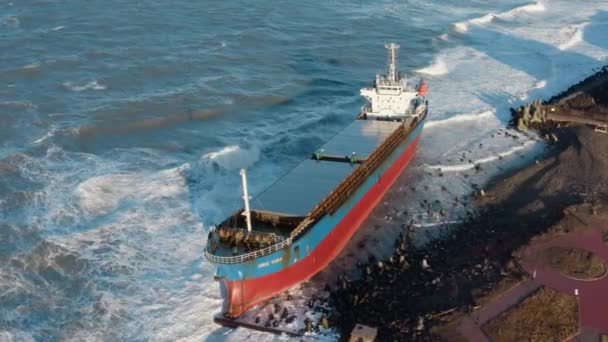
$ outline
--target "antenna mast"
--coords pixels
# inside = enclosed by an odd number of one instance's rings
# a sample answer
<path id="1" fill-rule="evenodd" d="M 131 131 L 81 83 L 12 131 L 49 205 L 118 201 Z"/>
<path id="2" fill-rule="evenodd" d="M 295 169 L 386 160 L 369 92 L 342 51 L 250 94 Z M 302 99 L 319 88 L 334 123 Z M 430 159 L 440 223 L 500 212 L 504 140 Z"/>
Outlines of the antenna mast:
<path id="1" fill-rule="evenodd" d="M 394 43 L 389 43 L 391 44 L 386 44 L 385 47 L 389 50 L 388 59 L 388 77 L 390 81 L 397 82 L 398 80 L 398 71 L 397 60 L 398 50 L 401 46 Z"/>
<path id="2" fill-rule="evenodd" d="M 245 169 L 241 169 L 240 174 L 242 178 L 243 196 L 244 203 L 245 209 L 243 213 L 241 214 L 246 217 L 246 221 L 247 227 L 248 232 L 251 232 L 252 228 L 251 223 L 251 214 L 250 210 L 249 201 L 250 198 L 248 193 L 247 178 Z"/>

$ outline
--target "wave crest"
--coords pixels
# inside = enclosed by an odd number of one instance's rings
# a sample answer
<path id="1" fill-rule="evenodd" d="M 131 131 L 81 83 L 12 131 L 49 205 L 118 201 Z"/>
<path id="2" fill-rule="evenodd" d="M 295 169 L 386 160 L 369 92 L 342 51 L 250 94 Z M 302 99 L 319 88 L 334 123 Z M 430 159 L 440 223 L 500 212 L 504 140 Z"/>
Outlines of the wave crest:
<path id="1" fill-rule="evenodd" d="M 87 90 L 105 90 L 107 87 L 104 85 L 100 84 L 97 80 L 92 80 L 94 81 L 88 82 L 89 83 L 79 85 L 71 82 L 67 82 L 63 83 L 63 86 L 67 89 L 71 91 L 79 92 Z"/>
<path id="2" fill-rule="evenodd" d="M 427 128 L 444 125 L 449 124 L 464 122 L 475 121 L 486 118 L 494 117 L 494 111 L 483 111 L 485 112 L 478 113 L 464 114 L 451 117 L 447 119 L 441 120 L 433 120 L 429 121 L 425 124 L 425 128 Z"/>
<path id="3" fill-rule="evenodd" d="M 449 71 L 448 65 L 443 57 L 436 57 L 431 65 L 427 67 L 416 70 L 416 72 L 429 75 L 436 76 L 447 74 Z"/>
<path id="4" fill-rule="evenodd" d="M 561 50 L 565 50 L 575 46 L 576 45 L 581 42 L 583 42 L 584 32 L 585 27 L 589 25 L 589 23 L 580 23 L 582 24 L 567 26 L 559 32 L 563 34 L 565 39 L 560 43 L 556 46 Z"/>
<path id="5" fill-rule="evenodd" d="M 536 1 L 536 2 L 521 6 L 504 12 L 496 13 L 489 13 L 480 17 L 474 18 L 466 21 L 460 22 L 453 24 L 454 30 L 460 33 L 465 33 L 469 31 L 470 25 L 481 25 L 489 23 L 493 21 L 497 18 L 506 20 L 510 20 L 515 18 L 523 14 L 528 13 L 532 13 L 541 12 L 546 10 L 546 8 L 543 1 Z"/>
<path id="6" fill-rule="evenodd" d="M 536 142 L 531 140 L 521 144 L 523 145 L 516 146 L 506 151 L 498 153 L 498 154 L 478 159 L 470 163 L 457 164 L 447 165 L 425 165 L 426 168 L 432 170 L 441 170 L 441 172 L 459 172 L 474 169 L 478 165 L 488 163 L 505 157 L 513 154 L 526 148 L 531 145 L 532 145 Z"/>
<path id="7" fill-rule="evenodd" d="M 185 179 L 182 174 L 183 169 L 190 165 L 186 164 L 179 167 L 162 171 L 148 175 L 136 173 L 112 174 L 108 174 L 90 178 L 84 181 L 77 186 L 74 195 L 78 200 L 78 204 L 82 210 L 89 214 L 99 215 L 108 213 L 120 206 L 125 201 L 142 201 L 146 202 L 161 199 L 176 197 L 182 194 L 186 191 Z"/>
<path id="8" fill-rule="evenodd" d="M 229 170 L 233 170 L 242 168 L 246 168 L 254 164 L 259 160 L 260 152 L 259 148 L 253 147 L 250 149 L 244 149 L 237 145 L 225 147 L 218 151 L 207 153 L 200 158 L 203 162 L 207 161 L 224 169 Z"/>

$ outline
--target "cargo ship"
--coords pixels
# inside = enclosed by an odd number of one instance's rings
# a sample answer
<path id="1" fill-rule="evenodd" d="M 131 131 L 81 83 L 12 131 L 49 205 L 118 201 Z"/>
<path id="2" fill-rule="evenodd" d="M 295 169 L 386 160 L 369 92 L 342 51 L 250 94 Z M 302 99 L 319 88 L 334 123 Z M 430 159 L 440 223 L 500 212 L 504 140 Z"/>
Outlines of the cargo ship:
<path id="1" fill-rule="evenodd" d="M 386 74 L 378 74 L 372 86 L 361 90 L 361 95 L 368 101 L 354 121 L 272 185 L 254 197 L 249 196 L 245 170 L 241 170 L 244 207 L 210 230 L 204 253 L 207 259 L 218 267 L 214 278 L 219 282 L 223 305 L 221 314 L 216 316 L 216 322 L 223 324 L 226 320 L 236 318 L 254 306 L 309 279 L 322 270 L 339 255 L 362 223 L 413 158 L 428 111 L 428 85 L 422 80 L 414 86 L 408 85 L 405 75 L 398 71 L 397 60 L 399 45 L 392 43 L 385 46 L 388 50 L 388 66 Z"/>

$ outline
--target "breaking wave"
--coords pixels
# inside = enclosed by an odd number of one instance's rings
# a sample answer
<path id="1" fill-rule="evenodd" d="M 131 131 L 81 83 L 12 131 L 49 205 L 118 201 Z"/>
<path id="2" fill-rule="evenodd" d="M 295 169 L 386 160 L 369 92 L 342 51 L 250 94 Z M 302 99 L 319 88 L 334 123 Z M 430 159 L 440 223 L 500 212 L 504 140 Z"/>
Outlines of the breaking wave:
<path id="1" fill-rule="evenodd" d="M 416 70 L 416 72 L 433 76 L 437 76 L 447 74 L 449 71 L 447 64 L 444 58 L 442 57 L 436 57 L 434 61 L 430 66 Z"/>
<path id="2" fill-rule="evenodd" d="M 38 70 L 40 68 L 41 64 L 40 62 L 36 62 L 28 64 L 24 66 L 23 65 L 23 69 L 30 70 Z"/>
<path id="3" fill-rule="evenodd" d="M 547 81 L 545 80 L 541 80 L 537 82 L 534 85 L 533 89 L 541 89 L 546 87 L 547 83 Z"/>
<path id="4" fill-rule="evenodd" d="M 463 22 L 459 22 L 455 24 L 454 23 L 454 28 L 457 32 L 464 33 L 468 32 L 470 24 L 471 25 L 472 24 L 476 25 L 480 25 L 492 22 L 496 16 L 497 15 L 493 13 L 489 13 L 481 17 L 468 20 L 468 21 Z"/>
<path id="5" fill-rule="evenodd" d="M 0 108 L 4 108 L 19 109 L 23 109 L 32 108 L 36 106 L 29 101 L 3 101 L 5 102 L 0 102 Z"/>
<path id="6" fill-rule="evenodd" d="M 470 163 L 457 164 L 449 165 L 425 165 L 426 168 L 432 170 L 437 170 L 443 172 L 459 172 L 473 169 L 480 165 L 501 159 L 502 158 L 509 156 L 530 146 L 536 143 L 530 140 L 522 144 L 523 145 L 516 146 L 506 151 L 498 153 L 498 154 L 478 159 Z"/>
<path id="7" fill-rule="evenodd" d="M 225 147 L 218 151 L 211 152 L 206 154 L 201 157 L 201 161 L 213 164 L 227 170 L 235 170 L 241 168 L 246 168 L 256 163 L 259 159 L 260 155 L 260 150 L 254 146 L 250 149 L 244 149 L 237 145 Z"/>
<path id="8" fill-rule="evenodd" d="M 489 23 L 498 18 L 505 20 L 510 20 L 519 16 L 526 13 L 534 13 L 544 11 L 546 8 L 543 1 L 538 1 L 533 3 L 518 7 L 504 12 L 496 13 L 489 13 L 480 17 L 474 18 L 466 21 L 460 22 L 453 24 L 454 30 L 460 33 L 467 33 L 471 25 L 481 25 Z"/>
<path id="9" fill-rule="evenodd" d="M 417 228 L 429 228 L 433 227 L 442 226 L 454 225 L 462 223 L 462 221 L 456 220 L 451 220 L 449 221 L 434 222 L 418 223 L 414 223 L 413 226 Z"/>
<path id="10" fill-rule="evenodd" d="M 563 42 L 559 43 L 557 47 L 561 50 L 565 50 L 573 47 L 579 43 L 583 41 L 584 31 L 585 27 L 589 25 L 589 23 L 581 23 L 583 24 L 573 25 L 569 26 L 561 30 L 565 34 L 565 39 Z"/>
<path id="11" fill-rule="evenodd" d="M 134 201 L 137 199 L 145 201 L 152 201 L 175 197 L 185 193 L 186 189 L 185 179 L 182 172 L 190 166 L 186 164 L 176 168 L 161 171 L 157 173 L 149 174 L 136 173 L 114 174 L 108 174 L 90 178 L 78 185 L 74 193 L 81 209 L 90 215 L 96 215 L 105 214 L 119 207 L 122 202 L 129 201 Z"/>
<path id="12" fill-rule="evenodd" d="M 441 120 L 430 120 L 425 124 L 425 128 L 429 128 L 449 124 L 464 122 L 477 121 L 481 119 L 489 118 L 494 117 L 495 112 L 491 111 L 485 111 L 481 113 L 471 114 L 466 114 L 454 116 L 447 119 Z"/>
<path id="13" fill-rule="evenodd" d="M 101 84 L 96 80 L 89 82 L 88 83 L 79 85 L 71 82 L 67 82 L 63 83 L 63 86 L 67 89 L 71 91 L 79 92 L 87 90 L 104 90 L 107 88 L 106 86 Z"/>
<path id="14" fill-rule="evenodd" d="M 44 142 L 50 138 L 54 136 L 57 131 L 57 129 L 56 127 L 52 127 L 51 129 L 40 138 L 32 142 L 34 144 L 39 144 Z"/>

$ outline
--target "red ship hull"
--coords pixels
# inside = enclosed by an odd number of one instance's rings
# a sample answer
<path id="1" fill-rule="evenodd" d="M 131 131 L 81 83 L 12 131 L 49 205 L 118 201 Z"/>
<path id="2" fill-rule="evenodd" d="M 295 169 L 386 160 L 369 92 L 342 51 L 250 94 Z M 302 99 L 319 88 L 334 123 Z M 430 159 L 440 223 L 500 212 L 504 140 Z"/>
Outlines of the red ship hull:
<path id="1" fill-rule="evenodd" d="M 260 303 L 309 279 L 322 270 L 339 255 L 354 234 L 399 176 L 406 168 L 416 152 L 420 136 L 417 136 L 361 199 L 310 254 L 296 263 L 277 272 L 259 277 L 233 281 L 224 278 L 220 279 L 229 307 L 224 308 L 225 315 L 232 317 L 236 317 Z"/>

